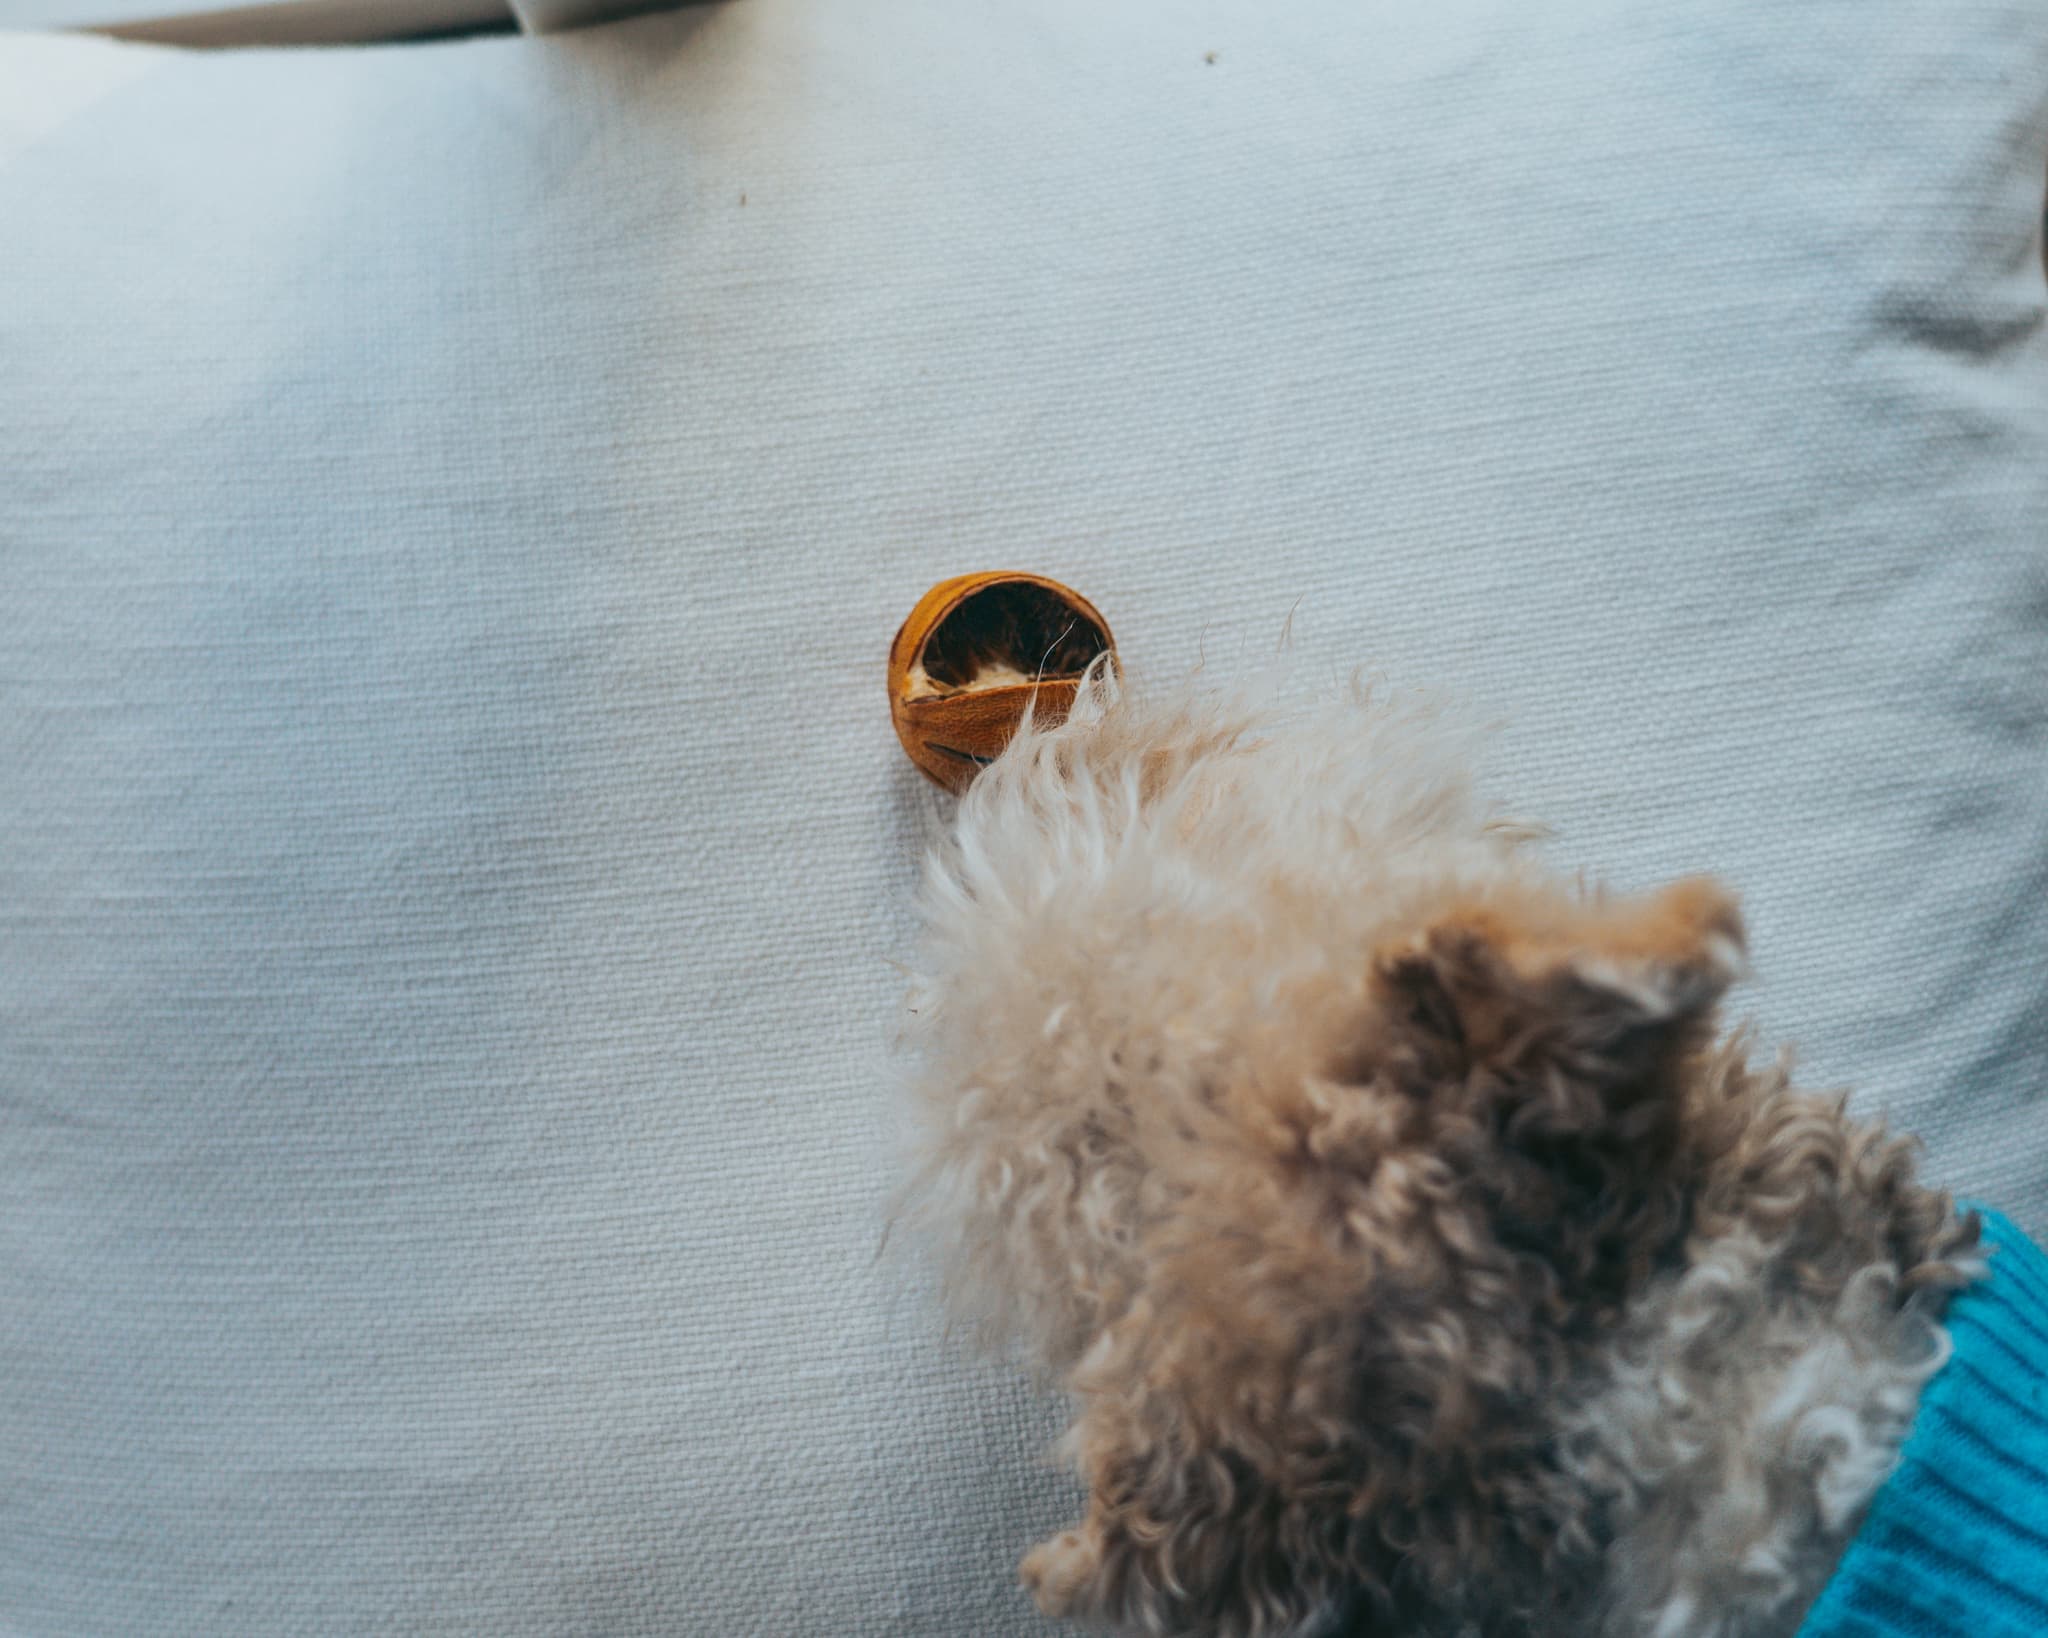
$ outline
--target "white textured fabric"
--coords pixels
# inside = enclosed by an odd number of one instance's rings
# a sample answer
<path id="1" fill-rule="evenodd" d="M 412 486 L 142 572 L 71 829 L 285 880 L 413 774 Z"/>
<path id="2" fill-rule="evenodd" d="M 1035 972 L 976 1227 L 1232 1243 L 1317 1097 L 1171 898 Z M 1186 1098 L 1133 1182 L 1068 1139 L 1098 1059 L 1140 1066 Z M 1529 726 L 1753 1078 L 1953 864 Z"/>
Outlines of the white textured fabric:
<path id="1" fill-rule="evenodd" d="M 0 87 L 75 71 L 87 88 L 12 129 L 0 179 L 0 1630 L 21 1634 L 975 1634 L 1042 1631 L 1010 1584 L 1016 1553 L 1073 1503 L 1039 1458 L 1050 1415 L 1004 1373 L 967 1364 L 879 1251 L 891 1090 L 887 1045 L 920 830 L 938 812 L 889 735 L 879 670 L 894 625 L 932 579 L 1005 563 L 1066 577 L 1101 604 L 1138 672 L 1258 663 L 1290 612 L 1309 681 L 1365 662 L 1501 718 L 1495 787 L 1559 829 L 1559 853 L 1628 885 L 1713 868 L 1747 894 L 1766 1030 L 1928 1136 L 1933 1170 L 2048 1231 L 2048 398 L 2038 220 L 2048 153 L 2048 8 L 2027 0 L 1464 0 L 1434 5 L 746 0 L 553 41 L 192 58 L 100 43 L 0 42 Z"/>

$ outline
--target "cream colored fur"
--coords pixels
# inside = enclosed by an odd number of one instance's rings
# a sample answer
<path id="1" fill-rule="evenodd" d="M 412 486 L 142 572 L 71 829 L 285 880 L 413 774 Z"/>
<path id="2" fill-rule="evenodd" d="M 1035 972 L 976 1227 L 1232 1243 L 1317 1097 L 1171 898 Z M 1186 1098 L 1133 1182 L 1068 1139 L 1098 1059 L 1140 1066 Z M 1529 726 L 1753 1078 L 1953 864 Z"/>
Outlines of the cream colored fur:
<path id="1" fill-rule="evenodd" d="M 1940 1302 L 1972 1269 L 1949 1201 L 1913 1185 L 1906 1147 L 1789 1088 L 1715 1035 L 1712 1006 L 1741 963 L 1741 921 L 1711 883 L 1620 901 L 1553 879 L 1518 826 L 1471 789 L 1474 738 L 1416 699 L 1354 691 L 1317 705 L 1197 692 L 1137 699 L 1098 672 L 1064 727 L 1026 730 L 975 783 L 929 864 L 912 1013 L 916 1147 L 902 1210 L 942 1262 L 954 1312 L 1073 1397 L 1077 1420 L 1064 1448 L 1090 1491 L 1084 1520 L 1025 1558 L 1025 1581 L 1047 1611 L 1138 1634 L 1537 1633 L 1723 1638 L 1790 1632 L 1894 1459 L 1921 1383 L 1941 1361 Z"/>
<path id="2" fill-rule="evenodd" d="M 1558 1420 L 1565 1463 L 1614 1509 L 1596 1630 L 1620 1638 L 1755 1638 L 1794 1632 L 1873 1495 L 1894 1467 L 1922 1386 L 1948 1358 L 1947 1340 L 1925 1302 L 1902 1302 L 1894 1263 L 1866 1262 L 1822 1299 L 1801 1302 L 1773 1289 L 1781 1248 L 1740 1233 L 1697 1245 L 1685 1269 L 1646 1294 L 1601 1359 L 1593 1389 Z M 1982 1265 L 1966 1258 L 1954 1266 L 1958 1278 L 1980 1274 Z"/>

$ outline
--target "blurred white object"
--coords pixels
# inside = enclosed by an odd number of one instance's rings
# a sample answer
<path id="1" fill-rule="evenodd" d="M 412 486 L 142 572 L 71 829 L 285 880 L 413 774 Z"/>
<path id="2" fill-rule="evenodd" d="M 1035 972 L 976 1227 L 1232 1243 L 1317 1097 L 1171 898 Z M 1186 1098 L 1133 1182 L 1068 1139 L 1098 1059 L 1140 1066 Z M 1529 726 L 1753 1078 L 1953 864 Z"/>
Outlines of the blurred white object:
<path id="1" fill-rule="evenodd" d="M 205 0 L 14 0 L 4 8 L 4 25 L 11 29 L 68 29 L 107 33 L 130 39 L 197 47 L 316 45 L 378 41 L 457 30 L 517 24 L 525 33 L 548 33 L 674 4 L 677 0 L 260 0 L 254 4 L 215 4 Z"/>
<path id="2" fill-rule="evenodd" d="M 89 108 L 151 71 L 159 54 L 144 50 L 109 50 L 103 42 L 51 34 L 10 39 L 0 58 L 0 167 Z"/>
<path id="3" fill-rule="evenodd" d="M 510 0 L 511 9 L 523 30 L 531 34 L 550 33 L 650 11 L 674 9 L 685 0 Z"/>

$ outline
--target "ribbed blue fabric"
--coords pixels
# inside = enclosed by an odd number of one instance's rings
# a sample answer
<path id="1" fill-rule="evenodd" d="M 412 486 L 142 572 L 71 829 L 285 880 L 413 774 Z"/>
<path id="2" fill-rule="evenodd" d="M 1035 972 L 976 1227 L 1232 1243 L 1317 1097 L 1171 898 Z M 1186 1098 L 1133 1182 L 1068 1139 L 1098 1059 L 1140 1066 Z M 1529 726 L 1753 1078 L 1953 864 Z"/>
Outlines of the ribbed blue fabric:
<path id="1" fill-rule="evenodd" d="M 1992 1254 L 1990 1275 L 1954 1298 L 1946 1315 L 1955 1355 L 1925 1390 L 1898 1469 L 1879 1492 L 1862 1526 L 1801 1628 L 1799 1638 L 2044 1638 L 2048 1633 L 2048 1258 L 1999 1213 L 1979 1208 Z"/>

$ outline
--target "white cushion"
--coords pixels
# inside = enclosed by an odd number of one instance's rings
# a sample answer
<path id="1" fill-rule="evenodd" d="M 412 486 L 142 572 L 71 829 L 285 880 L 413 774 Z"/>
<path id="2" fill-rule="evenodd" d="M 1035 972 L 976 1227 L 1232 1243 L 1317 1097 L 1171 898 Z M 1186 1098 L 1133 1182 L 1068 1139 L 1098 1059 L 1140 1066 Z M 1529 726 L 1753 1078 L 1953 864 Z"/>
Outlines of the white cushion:
<path id="1" fill-rule="evenodd" d="M 1501 718 L 1494 786 L 1559 829 L 1559 855 L 1628 886 L 1710 868 L 1747 896 L 1766 1034 L 1927 1136 L 1932 1170 L 2048 1231 L 2048 418 L 2038 226 L 2048 151 L 2048 9 L 2028 0 L 1464 0 L 1438 5 L 749 0 L 559 39 L 201 58 L 96 42 L 0 41 L 0 87 L 44 86 L 0 150 L 0 1626 L 32 1634 L 1018 1634 L 1043 1630 L 1011 1583 L 1016 1555 L 1075 1499 L 1040 1459 L 1052 1413 L 1003 1371 L 971 1365 L 879 1255 L 899 952 L 922 829 L 938 811 L 890 736 L 880 666 L 894 626 L 929 581 L 974 566 L 1040 568 L 1093 597 L 1138 673 L 1261 663 L 1290 611 L 1310 682 L 1365 663 Z"/>

